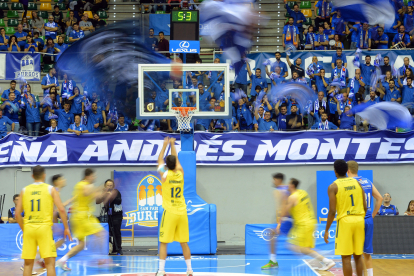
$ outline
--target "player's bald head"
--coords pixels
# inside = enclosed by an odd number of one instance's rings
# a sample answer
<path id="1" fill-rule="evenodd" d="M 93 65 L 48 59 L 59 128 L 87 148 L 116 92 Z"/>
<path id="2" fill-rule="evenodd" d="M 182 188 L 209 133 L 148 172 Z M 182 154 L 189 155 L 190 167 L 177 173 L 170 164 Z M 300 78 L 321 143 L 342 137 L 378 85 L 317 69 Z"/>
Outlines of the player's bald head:
<path id="1" fill-rule="evenodd" d="M 347 162 L 348 168 L 348 170 L 353 174 L 357 174 L 358 172 L 359 166 L 357 162 L 355 161 L 349 161 Z"/>

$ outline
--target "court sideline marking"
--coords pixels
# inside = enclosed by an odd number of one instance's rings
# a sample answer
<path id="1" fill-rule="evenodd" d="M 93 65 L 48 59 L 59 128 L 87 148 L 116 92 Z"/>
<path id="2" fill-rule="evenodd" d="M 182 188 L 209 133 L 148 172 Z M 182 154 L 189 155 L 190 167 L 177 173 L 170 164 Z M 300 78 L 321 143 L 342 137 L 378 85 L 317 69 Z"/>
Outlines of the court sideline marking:
<path id="1" fill-rule="evenodd" d="M 317 276 L 321 276 L 322 275 L 318 273 L 305 259 L 302 259 L 303 262 L 314 272 Z"/>

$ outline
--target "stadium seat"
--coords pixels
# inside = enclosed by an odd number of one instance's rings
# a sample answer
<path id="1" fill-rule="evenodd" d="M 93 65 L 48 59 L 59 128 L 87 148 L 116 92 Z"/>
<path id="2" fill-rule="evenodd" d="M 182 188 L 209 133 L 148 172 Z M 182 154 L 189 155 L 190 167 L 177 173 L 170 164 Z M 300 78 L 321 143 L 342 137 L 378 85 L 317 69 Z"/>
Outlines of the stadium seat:
<path id="1" fill-rule="evenodd" d="M 8 27 L 17 27 L 19 23 L 20 22 L 16 19 L 8 19 Z"/>
<path id="2" fill-rule="evenodd" d="M 32 19 L 28 19 L 29 26 L 30 25 L 32 25 L 33 20 Z"/>
<path id="3" fill-rule="evenodd" d="M 11 5 L 11 9 L 14 10 L 23 10 L 23 5 L 20 3 L 14 3 L 14 1 Z"/>
<path id="4" fill-rule="evenodd" d="M 405 0 L 403 1 L 405 6 L 408 6 L 408 2 L 411 0 Z"/>
<path id="5" fill-rule="evenodd" d="M 290 15 L 287 11 L 285 14 L 286 19 L 287 18 L 291 17 L 290 16 Z"/>
<path id="6" fill-rule="evenodd" d="M 19 18 L 18 12 L 14 10 L 9 10 L 7 13 L 7 18 Z"/>
<path id="7" fill-rule="evenodd" d="M 305 15 L 306 18 L 311 18 L 312 16 L 312 10 L 310 9 L 304 9 L 300 11 Z"/>
<path id="8" fill-rule="evenodd" d="M 296 3 L 295 1 L 289 1 L 291 2 L 287 2 L 288 5 L 292 10 L 293 8 Z"/>
<path id="9" fill-rule="evenodd" d="M 38 14 L 39 18 L 49 19 L 48 18 L 48 12 L 46 11 L 39 11 Z"/>
<path id="10" fill-rule="evenodd" d="M 311 9 L 311 1 L 301 1 L 300 5 L 300 9 Z"/>
<path id="11" fill-rule="evenodd" d="M 5 24 L 4 19 L 0 19 L 0 27 L 4 28 L 5 26 Z"/>
<path id="12" fill-rule="evenodd" d="M 88 16 L 88 18 L 93 19 L 93 16 L 92 11 L 84 11 L 84 14 L 85 12 Z"/>
<path id="13" fill-rule="evenodd" d="M 7 2 L 0 2 L 0 9 L 5 10 L 9 10 L 9 8 Z"/>
<path id="14" fill-rule="evenodd" d="M 57 4 L 54 4 L 58 6 L 60 11 L 64 11 L 66 8 L 65 9 L 65 4 L 63 3 L 55 3 Z"/>
<path id="15" fill-rule="evenodd" d="M 306 18 L 306 22 L 305 20 L 304 25 L 310 25 L 308 26 L 312 25 L 312 19 L 310 18 Z"/>
<path id="16" fill-rule="evenodd" d="M 105 12 L 107 11 L 102 10 L 104 11 L 100 10 L 102 11 L 98 11 L 97 13 L 101 20 L 102 19 L 107 19 L 108 17 L 107 13 Z"/>
<path id="17" fill-rule="evenodd" d="M 32 17 L 32 11 L 27 11 L 26 17 L 27 19 L 31 19 Z"/>
<path id="18" fill-rule="evenodd" d="M 48 19 L 44 18 L 43 19 L 44 23 L 47 23 L 48 21 Z"/>
<path id="19" fill-rule="evenodd" d="M 53 64 L 44 64 L 43 71 L 43 73 L 48 73 L 50 68 L 53 68 Z"/>
<path id="20" fill-rule="evenodd" d="M 41 3 L 40 8 L 41 11 L 51 11 L 52 9 L 51 3 Z"/>
<path id="21" fill-rule="evenodd" d="M 5 28 L 6 34 L 7 35 L 12 35 L 16 32 L 15 31 L 14 27 L 7 27 Z"/>
<path id="22" fill-rule="evenodd" d="M 28 6 L 28 10 L 37 10 L 37 4 L 35 3 L 30 3 L 29 1 Z"/>
<path id="23" fill-rule="evenodd" d="M 53 1 L 49 0 L 39 0 L 39 2 L 44 2 L 51 3 Z"/>
<path id="24" fill-rule="evenodd" d="M 19 0 L 11 0 L 11 2 L 19 3 Z"/>

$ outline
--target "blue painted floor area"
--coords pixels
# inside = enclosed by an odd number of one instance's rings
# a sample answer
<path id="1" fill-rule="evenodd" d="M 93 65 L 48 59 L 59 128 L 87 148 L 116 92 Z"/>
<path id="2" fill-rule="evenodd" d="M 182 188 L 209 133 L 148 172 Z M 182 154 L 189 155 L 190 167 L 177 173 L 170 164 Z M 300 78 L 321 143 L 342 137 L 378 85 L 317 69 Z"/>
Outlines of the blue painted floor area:
<path id="1" fill-rule="evenodd" d="M 230 274 L 248 274 L 282 276 L 288 275 L 299 276 L 307 276 L 320 275 L 307 263 L 312 259 L 301 255 L 286 255 L 278 256 L 279 269 L 261 270 L 261 266 L 268 262 L 268 255 L 220 255 L 216 256 L 192 256 L 192 266 L 196 276 L 202 276 L 212 275 L 219 276 L 222 272 L 228 275 L 235 276 Z M 117 266 L 111 267 L 99 267 L 83 257 L 76 257 L 69 260 L 68 265 L 72 270 L 71 272 L 65 272 L 57 268 L 57 275 L 91 275 L 132 276 L 150 276 L 158 270 L 158 257 L 154 256 L 111 256 L 113 263 Z M 177 256 L 172 256 L 167 259 L 165 272 L 182 275 L 185 275 L 186 267 L 183 257 Z M 414 259 L 414 255 L 373 255 L 373 259 Z M 0 262 L 23 262 L 17 258 L 8 258 L 0 256 Z M 341 267 L 339 256 L 332 256 L 325 256 L 334 259 L 337 263 L 335 267 Z M 46 273 L 39 275 L 44 276 Z"/>

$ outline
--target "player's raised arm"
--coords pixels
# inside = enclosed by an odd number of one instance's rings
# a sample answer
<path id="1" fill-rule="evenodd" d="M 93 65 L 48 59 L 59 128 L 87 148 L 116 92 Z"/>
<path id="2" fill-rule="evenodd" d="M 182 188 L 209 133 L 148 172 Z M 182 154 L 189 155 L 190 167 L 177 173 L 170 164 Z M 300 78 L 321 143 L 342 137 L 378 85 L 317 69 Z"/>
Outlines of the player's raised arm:
<path id="1" fill-rule="evenodd" d="M 183 169 L 179 161 L 179 160 L 176 150 L 175 143 L 176 139 L 174 138 L 170 138 L 169 143 L 170 141 L 171 151 L 171 155 L 175 156 L 176 158 L 176 170 L 179 170 L 183 172 L 184 174 Z"/>
<path id="2" fill-rule="evenodd" d="M 336 207 L 337 203 L 336 199 L 336 195 L 338 191 L 338 188 L 335 182 L 328 187 L 329 207 L 329 209 L 326 226 L 325 232 L 324 239 L 326 243 L 329 243 L 328 239 L 329 237 L 329 230 L 331 225 L 334 220 L 336 212 Z"/>
<path id="3" fill-rule="evenodd" d="M 24 231 L 24 227 L 22 215 L 21 215 L 23 211 L 23 190 L 20 194 L 17 204 L 15 212 L 16 212 L 15 215 L 16 220 L 22 230 L 23 231 Z"/>
<path id="4" fill-rule="evenodd" d="M 372 189 L 373 197 L 374 197 L 376 201 L 375 206 L 372 212 L 372 217 L 374 218 L 377 214 L 378 213 L 382 203 L 383 199 L 383 198 L 379 192 L 374 185 L 372 185 Z"/>
<path id="5" fill-rule="evenodd" d="M 52 198 L 55 205 L 56 206 L 60 216 L 61 220 L 64 225 L 64 237 L 67 237 L 71 242 L 72 240 L 72 239 L 69 228 L 68 223 L 67 215 L 65 209 L 65 208 L 60 198 L 59 194 L 54 187 L 53 189 L 52 187 L 51 194 Z"/>
<path id="6" fill-rule="evenodd" d="M 163 175 L 165 172 L 166 171 L 164 167 L 165 164 L 164 159 L 165 151 L 169 143 L 170 138 L 168 136 L 164 138 L 164 141 L 163 146 L 160 153 L 158 157 L 158 169 L 157 169 L 161 177 L 163 177 Z"/>

